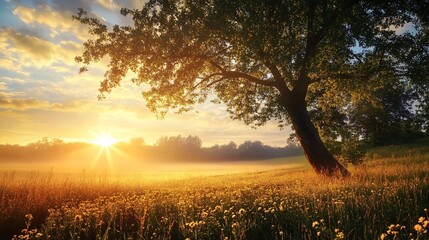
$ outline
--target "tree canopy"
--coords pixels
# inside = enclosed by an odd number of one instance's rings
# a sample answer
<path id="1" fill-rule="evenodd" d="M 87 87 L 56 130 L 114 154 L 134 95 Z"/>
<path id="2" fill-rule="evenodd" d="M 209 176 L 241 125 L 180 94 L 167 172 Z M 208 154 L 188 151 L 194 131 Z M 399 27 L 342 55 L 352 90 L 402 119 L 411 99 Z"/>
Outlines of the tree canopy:
<path id="1" fill-rule="evenodd" d="M 330 1 L 240 1 L 219 0 L 203 1 L 173 1 L 151 0 L 141 9 L 122 9 L 120 14 L 133 19 L 133 26 L 108 26 L 82 9 L 73 18 L 90 27 L 90 33 L 96 37 L 84 43 L 85 51 L 76 61 L 83 64 L 81 72 L 87 71 L 87 65 L 106 56 L 110 57 L 109 68 L 99 88 L 101 98 L 119 85 L 128 72 L 134 72 L 137 76 L 131 80 L 137 85 L 147 85 L 143 93 L 147 106 L 161 117 L 171 108 L 179 112 L 190 110 L 193 104 L 204 101 L 210 96 L 216 96 L 214 102 L 225 104 L 232 118 L 240 120 L 247 124 L 262 125 L 271 119 L 277 120 L 280 126 L 292 124 L 311 164 L 319 172 L 347 172 L 326 150 L 310 118 L 317 119 L 309 110 L 327 117 L 332 110 L 343 115 L 351 109 L 366 101 L 377 105 L 377 92 L 387 88 L 388 93 L 401 92 L 408 88 L 418 89 L 420 109 L 427 108 L 427 90 L 429 69 L 429 18 L 423 9 L 429 9 L 429 3 L 423 0 L 371 1 L 346 0 Z M 321 132 L 321 125 L 315 124 Z"/>

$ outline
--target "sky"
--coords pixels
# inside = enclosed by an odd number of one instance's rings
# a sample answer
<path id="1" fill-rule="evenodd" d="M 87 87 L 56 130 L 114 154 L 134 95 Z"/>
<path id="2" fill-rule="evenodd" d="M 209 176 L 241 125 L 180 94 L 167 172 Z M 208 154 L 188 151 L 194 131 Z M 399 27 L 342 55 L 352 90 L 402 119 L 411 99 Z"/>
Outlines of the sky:
<path id="1" fill-rule="evenodd" d="M 108 24 L 126 24 L 130 21 L 120 15 L 120 8 L 140 8 L 143 1 L 133 0 L 124 1 L 116 0 L 32 0 L 0 0 L 0 144 L 25 144 L 37 141 L 44 137 L 62 139 L 67 142 L 83 141 L 92 142 L 101 135 L 109 135 L 122 142 L 132 138 L 143 138 L 147 144 L 154 144 L 161 136 L 196 135 L 202 139 L 204 147 L 233 141 L 239 144 L 247 140 L 259 140 L 266 144 L 274 146 L 285 146 L 290 132 L 289 127 L 281 131 L 274 121 L 256 129 L 250 127 L 239 121 L 230 119 L 223 106 L 208 102 L 194 106 L 192 111 L 182 114 L 169 113 L 164 119 L 160 120 L 146 108 L 140 89 L 129 81 L 125 81 L 102 101 L 97 100 L 99 83 L 103 78 L 107 63 L 103 61 L 91 65 L 87 73 L 79 74 L 79 66 L 74 60 L 75 56 L 79 56 L 83 50 L 82 43 L 89 38 L 86 27 L 71 19 L 79 7 L 99 17 Z"/>

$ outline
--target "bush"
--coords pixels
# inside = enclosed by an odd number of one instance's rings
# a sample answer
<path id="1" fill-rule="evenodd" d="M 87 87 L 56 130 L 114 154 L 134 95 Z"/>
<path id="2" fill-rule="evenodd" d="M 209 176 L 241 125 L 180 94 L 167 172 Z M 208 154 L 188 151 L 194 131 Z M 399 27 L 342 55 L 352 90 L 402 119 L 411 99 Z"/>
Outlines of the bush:
<path id="1" fill-rule="evenodd" d="M 366 151 L 366 147 L 364 143 L 360 141 L 354 140 L 347 140 L 349 141 L 344 141 L 341 147 L 341 152 L 339 157 L 341 161 L 355 165 L 358 165 L 363 163 L 364 158 Z"/>

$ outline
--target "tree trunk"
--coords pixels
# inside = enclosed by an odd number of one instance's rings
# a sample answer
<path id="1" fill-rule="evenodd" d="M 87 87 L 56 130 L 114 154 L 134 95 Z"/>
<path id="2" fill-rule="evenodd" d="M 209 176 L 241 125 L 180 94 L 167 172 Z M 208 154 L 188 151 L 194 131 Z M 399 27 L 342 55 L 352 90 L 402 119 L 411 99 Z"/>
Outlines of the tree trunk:
<path id="1" fill-rule="evenodd" d="M 318 132 L 311 121 L 307 110 L 305 101 L 295 101 L 292 103 L 285 104 L 295 130 L 296 135 L 304 150 L 306 158 L 317 173 L 329 176 L 339 175 L 345 177 L 350 175 L 349 171 L 337 161 L 327 149 L 321 140 Z"/>

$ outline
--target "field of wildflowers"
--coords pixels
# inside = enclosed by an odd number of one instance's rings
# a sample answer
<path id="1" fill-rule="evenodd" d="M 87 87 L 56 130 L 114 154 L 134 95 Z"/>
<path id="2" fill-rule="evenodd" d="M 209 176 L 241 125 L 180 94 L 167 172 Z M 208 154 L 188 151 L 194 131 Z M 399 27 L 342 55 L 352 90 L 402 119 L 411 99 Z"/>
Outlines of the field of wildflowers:
<path id="1" fill-rule="evenodd" d="M 84 175 L 72 178 L 55 178 L 52 174 L 44 176 L 35 173 L 29 176 L 17 177 L 14 172 L 5 172 L 0 182 L 0 234 L 15 239 L 197 239 L 411 239 L 429 239 L 429 154 L 422 152 L 416 155 L 411 154 L 385 155 L 369 159 L 361 166 L 348 168 L 353 172 L 349 179 L 329 179 L 318 176 L 311 170 L 282 170 L 201 177 L 151 182 L 147 182 L 132 178 L 114 179 L 107 177 L 90 177 Z"/>

